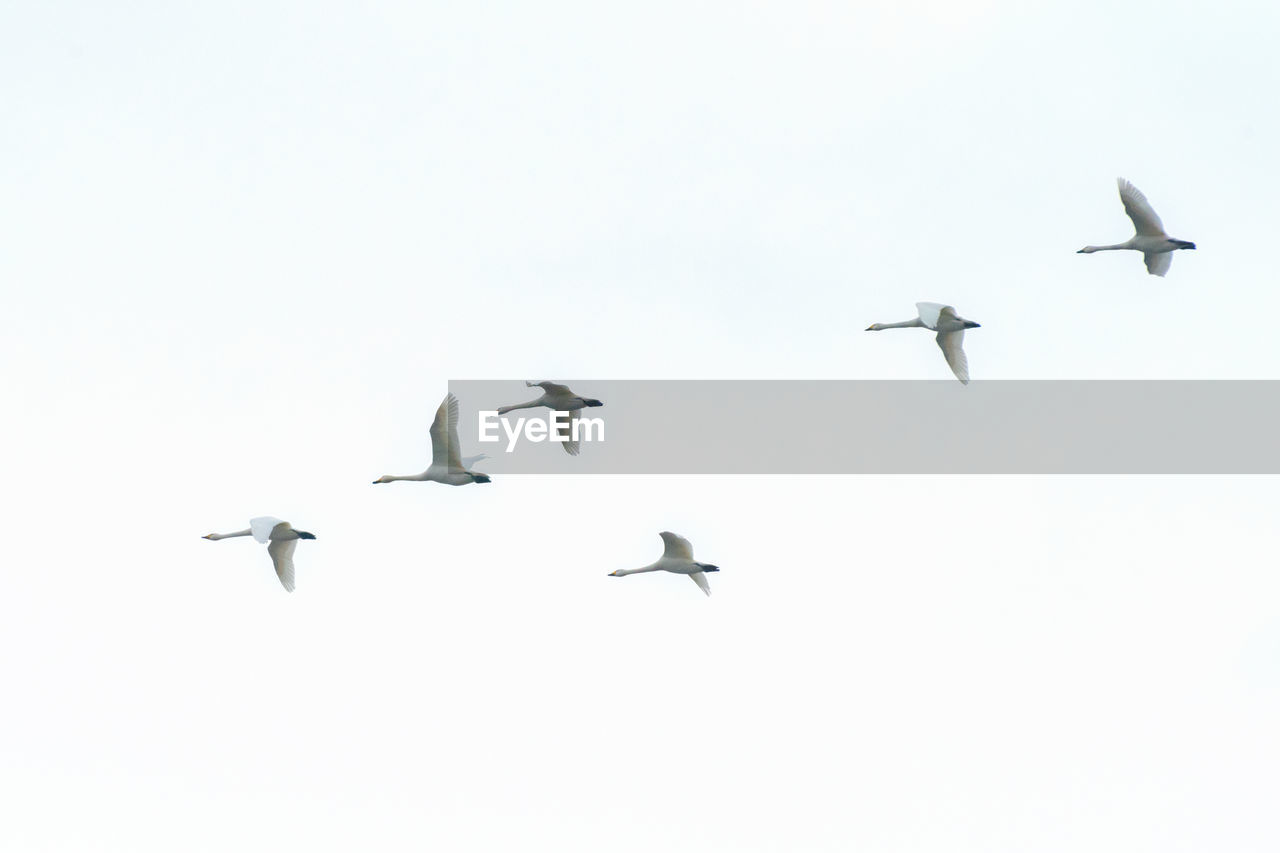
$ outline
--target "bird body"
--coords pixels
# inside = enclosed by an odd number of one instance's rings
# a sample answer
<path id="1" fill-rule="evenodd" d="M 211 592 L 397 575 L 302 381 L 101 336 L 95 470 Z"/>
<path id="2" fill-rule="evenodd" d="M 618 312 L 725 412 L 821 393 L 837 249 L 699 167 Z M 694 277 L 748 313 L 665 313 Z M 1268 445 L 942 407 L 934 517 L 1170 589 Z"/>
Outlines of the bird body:
<path id="1" fill-rule="evenodd" d="M 663 532 L 659 534 L 664 543 L 664 554 L 655 562 L 647 566 L 635 569 L 624 569 L 611 572 L 610 576 L 620 577 L 632 574 L 661 571 L 688 575 L 708 597 L 711 593 L 705 573 L 720 571 L 717 566 L 698 562 L 693 559 L 692 547 L 688 540 L 670 532 Z"/>
<path id="2" fill-rule="evenodd" d="M 965 385 L 969 382 L 967 358 L 963 350 L 964 330 L 970 328 L 979 328 L 979 324 L 959 317 L 951 306 L 927 302 L 916 303 L 918 316 L 912 320 L 886 324 L 874 323 L 865 331 L 877 331 L 895 328 L 925 328 L 937 332 L 936 341 L 956 377 Z"/>
<path id="3" fill-rule="evenodd" d="M 448 393 L 439 407 L 430 430 L 432 449 L 432 462 L 424 472 L 414 475 L 384 475 L 373 483 L 382 484 L 399 480 L 406 481 L 432 481 L 454 486 L 491 482 L 491 478 L 485 474 L 469 470 L 467 464 L 486 458 L 484 454 L 464 460 L 460 458 L 460 442 L 458 436 L 458 402 L 455 395 Z"/>
<path id="4" fill-rule="evenodd" d="M 1100 246 L 1087 246 L 1076 252 L 1088 254 L 1099 251 L 1120 250 L 1133 250 L 1142 252 L 1149 274 L 1164 277 L 1171 265 L 1171 252 L 1181 249 L 1196 249 L 1194 242 L 1172 238 L 1165 232 L 1163 224 L 1144 194 L 1125 179 L 1117 178 L 1118 188 L 1126 213 L 1134 224 L 1136 235 L 1123 243 Z"/>
<path id="5" fill-rule="evenodd" d="M 294 530 L 289 523 L 273 517 L 258 517 L 250 520 L 250 529 L 223 534 L 213 533 L 205 535 L 203 538 L 215 541 L 228 538 L 251 536 L 257 541 L 268 545 L 268 554 L 272 559 L 274 568 L 281 583 L 287 591 L 291 592 L 295 589 L 293 554 L 299 539 L 316 539 L 310 532 Z"/>

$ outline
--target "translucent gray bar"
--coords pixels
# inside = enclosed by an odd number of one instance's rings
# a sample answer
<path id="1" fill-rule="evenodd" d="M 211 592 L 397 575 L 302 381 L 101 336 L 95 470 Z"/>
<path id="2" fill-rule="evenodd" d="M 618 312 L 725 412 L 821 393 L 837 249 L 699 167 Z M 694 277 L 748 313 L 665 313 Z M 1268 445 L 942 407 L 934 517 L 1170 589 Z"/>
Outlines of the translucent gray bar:
<path id="1" fill-rule="evenodd" d="M 463 380 L 449 382 L 461 405 L 460 434 L 463 456 L 484 452 L 491 456 L 474 467 L 489 474 L 757 474 L 1280 474 L 1280 381 L 976 381 L 967 386 L 954 381 L 560 380 L 578 394 L 604 403 L 581 414 L 603 422 L 603 440 L 581 440 L 581 454 L 572 457 L 554 442 L 531 442 L 521 437 L 509 452 L 507 433 L 499 428 L 499 442 L 479 442 L 479 412 L 534 399 L 542 392 L 517 380 Z M 521 409 L 500 418 L 513 427 L 518 417 L 547 419 L 547 409 Z"/>

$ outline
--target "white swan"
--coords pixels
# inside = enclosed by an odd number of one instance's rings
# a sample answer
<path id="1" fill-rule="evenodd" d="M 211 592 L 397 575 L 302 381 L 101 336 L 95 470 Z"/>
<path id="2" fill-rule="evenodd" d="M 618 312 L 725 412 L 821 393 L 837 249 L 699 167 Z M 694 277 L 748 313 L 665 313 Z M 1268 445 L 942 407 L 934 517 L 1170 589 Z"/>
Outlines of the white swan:
<path id="1" fill-rule="evenodd" d="M 959 317 L 951 306 L 920 301 L 916 306 L 918 310 L 918 317 L 912 320 L 896 323 L 883 324 L 877 323 L 868 327 L 865 331 L 877 331 L 894 328 L 923 327 L 937 332 L 936 340 L 955 376 L 964 384 L 968 384 L 969 378 L 967 359 L 962 347 L 965 329 L 980 327 L 979 324 Z"/>
<path id="2" fill-rule="evenodd" d="M 526 381 L 526 387 L 541 387 L 544 392 L 539 398 L 525 403 L 501 407 L 496 411 L 500 416 L 514 410 L 544 406 L 555 411 L 569 412 L 570 420 L 568 427 L 569 435 L 572 436 L 574 423 L 578 418 L 580 409 L 591 407 L 599 407 L 604 404 L 597 399 L 585 398 L 575 394 L 565 385 L 543 380 L 536 382 Z M 571 438 L 561 443 L 566 452 L 575 456 L 580 452 L 580 443 Z"/>
<path id="3" fill-rule="evenodd" d="M 1172 238 L 1167 235 L 1160 219 L 1143 193 L 1123 178 L 1117 178 L 1118 188 L 1126 213 L 1133 222 L 1136 232 L 1135 236 L 1123 243 L 1103 246 L 1086 246 L 1076 253 L 1090 253 L 1109 250 L 1134 250 L 1142 252 L 1149 274 L 1163 277 L 1171 266 L 1171 252 L 1181 249 L 1197 249 L 1193 242 Z"/>
<path id="4" fill-rule="evenodd" d="M 661 532 L 660 535 L 664 543 L 664 551 L 662 557 L 655 562 L 645 567 L 634 569 L 624 569 L 611 572 L 609 576 L 619 577 L 637 573 L 664 571 L 688 575 L 708 597 L 711 593 L 709 584 L 704 573 L 720 571 L 717 566 L 694 561 L 691 544 L 688 540 L 670 532 Z"/>
<path id="5" fill-rule="evenodd" d="M 470 471 L 460 458 L 460 444 L 458 436 L 458 401 L 454 394 L 448 393 L 438 409 L 430 431 L 432 446 L 432 462 L 426 471 L 415 475 L 384 475 L 372 483 L 383 484 L 399 480 L 408 481 L 433 481 L 455 486 L 477 483 L 490 483 L 492 478 L 482 473 Z M 481 457 L 471 457 L 473 461 Z"/>
<path id="6" fill-rule="evenodd" d="M 291 593 L 295 589 L 294 576 L 293 554 L 299 539 L 317 539 L 312 533 L 293 529 L 289 523 L 273 517 L 258 517 L 250 520 L 251 527 L 245 530 L 225 534 L 211 533 L 201 538 L 215 540 L 252 535 L 259 543 L 268 543 L 268 552 L 271 557 L 277 575 L 284 588 Z"/>

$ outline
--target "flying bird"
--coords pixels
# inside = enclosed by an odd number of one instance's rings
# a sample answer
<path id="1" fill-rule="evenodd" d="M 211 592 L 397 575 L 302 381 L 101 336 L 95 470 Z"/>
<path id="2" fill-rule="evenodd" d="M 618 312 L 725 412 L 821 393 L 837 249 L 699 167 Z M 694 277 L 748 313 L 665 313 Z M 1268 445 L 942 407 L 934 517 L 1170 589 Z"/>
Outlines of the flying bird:
<path id="1" fill-rule="evenodd" d="M 399 480 L 410 481 L 431 481 L 457 486 L 473 483 L 488 483 L 492 481 L 488 475 L 470 470 L 460 457 L 460 444 L 458 434 L 458 400 L 452 392 L 446 395 L 437 411 L 430 432 L 432 447 L 432 462 L 425 472 L 414 475 L 384 475 L 372 483 L 383 484 Z M 469 461 L 478 461 L 484 454 L 479 457 L 469 457 Z"/>
<path id="2" fill-rule="evenodd" d="M 260 543 L 266 543 L 277 575 L 282 585 L 289 593 L 295 589 L 293 554 L 299 539 L 317 539 L 312 533 L 293 529 L 289 523 L 273 517 L 258 517 L 250 520 L 250 529 L 225 534 L 211 533 L 201 538 L 212 540 L 246 536 L 251 536 Z"/>
<path id="3" fill-rule="evenodd" d="M 634 569 L 622 569 L 611 572 L 609 576 L 619 577 L 639 573 L 662 571 L 688 575 L 708 597 L 711 593 L 705 572 L 719 572 L 718 566 L 694 561 L 691 544 L 688 540 L 672 532 L 660 532 L 660 536 L 664 543 L 664 554 L 655 562 L 645 567 Z"/>
<path id="4" fill-rule="evenodd" d="M 1086 246 L 1076 253 L 1088 253 L 1111 250 L 1134 250 L 1142 252 L 1149 274 L 1163 277 L 1170 268 L 1172 252 L 1181 249 L 1197 249 L 1193 242 L 1172 238 L 1167 235 L 1160 219 L 1143 193 L 1123 178 L 1117 178 L 1119 193 L 1127 214 L 1132 221 L 1136 231 L 1136 235 L 1123 243 L 1101 246 Z"/>
<path id="5" fill-rule="evenodd" d="M 596 399 L 582 397 L 573 393 L 568 386 L 544 380 L 536 382 L 526 381 L 526 387 L 541 387 L 544 393 L 537 399 L 524 403 L 501 407 L 496 411 L 500 416 L 515 410 L 544 406 L 550 409 L 569 413 L 568 434 L 570 438 L 561 442 L 562 447 L 570 455 L 577 456 L 580 451 L 580 443 L 572 438 L 574 425 L 578 419 L 580 410 L 584 408 L 604 406 L 602 402 Z"/>
<path id="6" fill-rule="evenodd" d="M 965 329 L 978 328 L 979 324 L 959 317 L 951 306 L 919 301 L 916 305 L 919 317 L 905 322 L 883 324 L 877 323 L 868 327 L 865 331 L 876 331 L 895 328 L 923 327 L 937 332 L 936 341 L 956 377 L 964 384 L 968 384 L 969 378 L 967 359 L 962 347 Z"/>

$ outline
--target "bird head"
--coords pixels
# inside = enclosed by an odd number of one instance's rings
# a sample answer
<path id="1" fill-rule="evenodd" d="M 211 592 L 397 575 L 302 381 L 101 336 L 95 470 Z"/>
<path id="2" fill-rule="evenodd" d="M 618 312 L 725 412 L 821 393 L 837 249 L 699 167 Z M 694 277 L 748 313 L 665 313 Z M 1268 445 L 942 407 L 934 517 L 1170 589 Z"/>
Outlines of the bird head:
<path id="1" fill-rule="evenodd" d="M 384 475 L 379 478 L 372 483 L 375 484 L 383 484 L 387 483 L 392 482 L 391 475 Z"/>
<path id="2" fill-rule="evenodd" d="M 882 324 L 876 323 L 868 327 L 865 331 L 877 331 L 882 329 Z"/>

